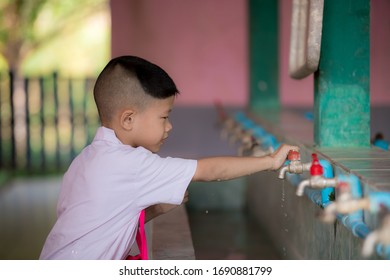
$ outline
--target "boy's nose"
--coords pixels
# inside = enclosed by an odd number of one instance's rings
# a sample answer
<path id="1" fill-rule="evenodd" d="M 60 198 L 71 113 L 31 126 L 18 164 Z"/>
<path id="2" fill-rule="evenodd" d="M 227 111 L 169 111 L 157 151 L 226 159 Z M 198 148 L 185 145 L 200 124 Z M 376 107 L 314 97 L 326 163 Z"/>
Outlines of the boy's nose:
<path id="1" fill-rule="evenodd" d="M 173 129 L 173 127 L 170 121 L 168 120 L 166 127 L 166 131 L 169 132 Z"/>

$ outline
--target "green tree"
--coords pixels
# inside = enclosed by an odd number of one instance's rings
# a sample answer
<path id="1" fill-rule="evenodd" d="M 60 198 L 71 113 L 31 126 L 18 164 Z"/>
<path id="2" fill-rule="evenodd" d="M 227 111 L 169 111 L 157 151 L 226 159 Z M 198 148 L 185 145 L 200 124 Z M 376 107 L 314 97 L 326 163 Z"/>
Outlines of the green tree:
<path id="1" fill-rule="evenodd" d="M 64 37 L 81 29 L 89 19 L 103 11 L 107 11 L 108 5 L 108 0 L 0 0 L 0 57 L 3 57 L 7 64 L 7 67 L 14 73 L 13 86 L 13 100 L 6 100 L 12 102 L 12 106 L 14 114 L 14 128 L 16 158 L 18 165 L 23 166 L 26 159 L 26 143 L 27 136 L 26 108 L 27 104 L 24 80 L 22 77 L 22 64 L 24 69 L 24 63 L 31 54 L 35 54 L 40 50 L 46 50 L 47 46 L 60 39 L 62 41 Z M 55 50 L 57 56 L 62 56 L 60 51 L 66 50 L 69 43 L 65 41 L 60 47 Z M 46 57 L 43 57 L 37 64 L 40 70 L 45 63 Z"/>
<path id="2" fill-rule="evenodd" d="M 62 34 L 66 30 L 76 28 L 87 17 L 107 7 L 107 0 L 9 0 L 0 0 L 0 51 L 8 65 L 9 69 L 11 69 L 18 75 L 20 71 L 21 64 L 28 55 Z"/>

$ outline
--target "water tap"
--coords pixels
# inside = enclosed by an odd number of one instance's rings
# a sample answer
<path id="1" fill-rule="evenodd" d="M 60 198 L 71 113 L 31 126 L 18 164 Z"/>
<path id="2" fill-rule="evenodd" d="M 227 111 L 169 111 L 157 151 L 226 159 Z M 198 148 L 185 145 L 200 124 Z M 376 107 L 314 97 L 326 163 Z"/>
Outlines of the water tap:
<path id="1" fill-rule="evenodd" d="M 373 252 L 376 244 L 386 245 L 390 245 L 390 214 L 387 214 L 383 219 L 383 221 L 381 225 L 377 230 L 373 231 L 369 234 L 367 236 L 364 241 L 362 249 L 362 255 L 365 257 L 369 257 Z"/>
<path id="2" fill-rule="evenodd" d="M 275 151 L 274 150 L 272 146 L 270 146 L 266 148 L 262 146 L 260 141 L 250 133 L 243 134 L 241 138 L 241 144 L 239 148 L 238 149 L 238 155 L 241 156 L 250 156 L 259 157 L 266 156 L 271 154 Z"/>
<path id="3" fill-rule="evenodd" d="M 248 132 L 244 130 L 242 126 L 239 124 L 238 124 L 232 128 L 231 131 L 230 136 L 228 139 L 229 144 L 232 145 L 236 143 L 241 139 L 245 138 L 248 134 Z"/>
<path id="4" fill-rule="evenodd" d="M 365 198 L 357 199 L 353 197 L 349 184 L 347 182 L 339 181 L 336 186 L 338 192 L 337 195 L 337 200 L 334 202 L 329 204 L 324 210 L 320 218 L 323 222 L 332 223 L 335 221 L 337 213 L 343 214 L 343 215 L 352 213 L 359 210 L 365 209 L 369 209 L 370 205 L 369 199 Z"/>
<path id="5" fill-rule="evenodd" d="M 300 154 L 299 152 L 294 150 L 290 150 L 288 154 L 287 159 L 291 162 L 283 167 L 282 167 L 279 173 L 279 179 L 284 179 L 286 174 L 286 172 L 292 173 L 299 174 L 303 173 L 303 171 L 309 171 L 311 164 L 312 163 L 302 163 L 300 159 Z"/>
<path id="6" fill-rule="evenodd" d="M 320 189 L 330 186 L 335 186 L 337 183 L 337 179 L 336 177 L 332 178 L 326 178 L 323 176 L 324 172 L 323 168 L 318 159 L 317 154 L 313 153 L 312 156 L 312 162 L 310 166 L 310 173 L 311 177 L 308 179 L 301 181 L 299 185 L 298 186 L 296 193 L 298 196 L 302 196 L 304 193 L 304 189 L 307 187 L 318 188 L 322 188 Z"/>
<path id="7" fill-rule="evenodd" d="M 228 140 L 230 134 L 233 133 L 233 132 L 238 125 L 233 118 L 227 117 L 222 121 L 221 138 L 224 140 Z"/>
<path id="8" fill-rule="evenodd" d="M 241 140 L 241 144 L 238 149 L 238 156 L 242 156 L 246 155 L 251 154 L 251 150 L 253 150 L 255 146 L 259 146 L 259 144 L 256 140 L 251 134 L 247 133 L 246 133 L 242 135 Z"/>
<path id="9" fill-rule="evenodd" d="M 249 139 L 249 141 L 252 134 L 252 129 L 257 126 L 256 125 L 253 121 L 247 118 L 244 114 L 239 112 L 235 116 L 236 125 L 232 130 L 231 136 L 228 143 L 233 144 L 237 142 L 246 142 L 245 138 Z"/>
<path id="10" fill-rule="evenodd" d="M 236 125 L 236 121 L 233 118 L 228 116 L 220 100 L 215 100 L 214 103 L 217 113 L 218 118 L 217 119 L 217 124 L 221 129 L 221 138 L 225 140 L 227 140 L 229 135 L 237 124 Z"/>

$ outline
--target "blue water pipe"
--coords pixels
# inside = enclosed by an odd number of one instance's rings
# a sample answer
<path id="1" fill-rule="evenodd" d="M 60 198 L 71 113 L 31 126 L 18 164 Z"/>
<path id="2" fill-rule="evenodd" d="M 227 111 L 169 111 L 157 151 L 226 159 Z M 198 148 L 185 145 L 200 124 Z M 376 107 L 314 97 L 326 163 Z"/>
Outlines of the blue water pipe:
<path id="1" fill-rule="evenodd" d="M 337 217 L 346 227 L 350 229 L 355 236 L 365 239 L 370 232 L 370 230 L 368 227 L 363 221 L 363 210 L 359 210 L 347 215 L 338 215 Z M 374 214 L 378 213 L 380 209 L 384 206 L 390 210 L 390 193 L 384 192 L 373 192 L 368 196 L 369 200 L 370 207 L 369 211 Z M 363 196 L 362 190 L 359 179 L 353 175 L 347 176 L 339 176 L 339 180 L 349 182 L 350 188 L 353 198 L 357 199 L 361 199 Z M 375 249 L 377 254 L 383 258 L 390 259 L 390 245 L 377 244 Z"/>
<path id="2" fill-rule="evenodd" d="M 363 214 L 363 210 L 358 210 L 354 212 L 347 215 L 337 215 L 337 217 L 341 221 L 343 225 L 350 229 L 353 234 L 354 235 L 361 238 L 365 238 L 369 234 L 370 230 L 364 222 Z M 355 175 L 352 174 L 348 175 L 338 175 L 338 182 L 347 182 L 350 187 L 351 194 L 354 199 L 361 199 L 363 196 L 362 189 L 360 184 L 360 180 Z"/>
<path id="3" fill-rule="evenodd" d="M 370 233 L 370 229 L 364 222 L 363 210 L 359 210 L 347 215 L 337 214 L 336 217 L 343 225 L 351 231 L 354 236 L 364 239 Z M 321 190 L 309 188 L 305 188 L 305 194 L 312 202 L 319 206 L 326 207 L 330 202 L 330 195 L 335 192 L 333 187 L 328 187 Z M 376 213 L 384 206 L 390 209 L 390 193 L 380 192 L 374 192 L 369 196 L 370 204 L 370 212 Z M 338 175 L 338 181 L 347 182 L 350 187 L 351 194 L 354 199 L 361 199 L 363 196 L 360 180 L 355 175 L 350 174 L 350 175 Z M 375 249 L 377 254 L 383 258 L 390 259 L 390 246 L 386 246 L 381 244 L 377 244 Z M 320 160 L 320 163 L 323 167 L 324 172 L 323 176 L 326 178 L 334 178 L 334 173 L 331 164 L 325 160 Z M 297 186 L 302 179 L 302 176 L 298 174 L 291 174 L 287 173 L 287 178 L 291 184 Z M 289 160 L 285 162 L 289 165 Z"/>
<path id="4" fill-rule="evenodd" d="M 250 130 L 254 129 L 257 125 L 251 120 L 250 119 L 246 119 L 241 121 L 241 125 L 244 130 Z"/>
<path id="5" fill-rule="evenodd" d="M 274 136 L 245 116 L 245 113 L 240 111 L 235 114 L 234 119 L 246 130 L 252 130 L 253 136 L 261 141 L 263 146 L 267 148 L 272 146 L 275 150 L 281 145 Z M 370 233 L 370 230 L 363 220 L 363 210 L 358 210 L 347 215 L 337 214 L 337 219 L 341 221 L 344 226 L 351 230 L 352 234 L 363 239 Z M 312 201 L 317 205 L 324 207 L 331 203 L 330 197 L 334 192 L 334 187 L 327 187 L 321 190 L 306 188 L 305 193 L 311 201 Z M 383 205 L 390 210 L 390 193 L 380 192 L 374 192 L 369 195 L 370 205 L 370 212 L 377 213 Z M 362 190 L 359 179 L 354 175 L 339 175 L 337 180 L 346 182 L 349 184 L 352 196 L 355 199 L 361 199 L 363 196 Z M 390 245 L 377 244 L 376 247 L 376 253 L 380 256 L 384 258 L 390 259 Z M 334 174 L 332 166 L 328 161 L 321 159 L 320 162 L 323 168 L 324 172 L 323 176 L 326 178 L 333 178 Z M 287 178 L 291 184 L 297 186 L 302 179 L 302 176 L 298 174 L 286 174 Z M 389 149 L 389 143 L 383 140 L 375 140 L 374 145 L 384 149 Z M 284 163 L 289 165 L 289 160 Z"/>
<path id="6" fill-rule="evenodd" d="M 389 142 L 382 139 L 378 139 L 374 141 L 373 144 L 375 146 L 385 150 L 389 150 Z"/>
<path id="7" fill-rule="evenodd" d="M 246 116 L 244 112 L 240 111 L 234 115 L 234 118 L 240 125 L 244 130 L 248 130 L 252 131 L 252 135 L 262 143 L 260 144 L 264 147 L 262 148 L 267 148 L 272 147 L 275 151 L 280 145 L 275 136 L 267 132 L 264 128 L 257 124 Z"/>
<path id="8" fill-rule="evenodd" d="M 313 112 L 309 111 L 307 112 L 306 113 L 305 111 L 304 116 L 307 120 L 312 121 L 314 120 L 314 117 Z"/>
<path id="9" fill-rule="evenodd" d="M 371 231 L 364 221 L 363 210 L 359 210 L 347 215 L 337 214 L 336 217 L 343 225 L 351 231 L 353 235 L 362 239 L 366 238 Z M 370 212 L 376 214 L 383 207 L 387 207 L 390 211 L 390 193 L 384 192 L 374 192 L 369 195 L 370 207 Z M 363 196 L 362 190 L 359 179 L 354 175 L 339 175 L 338 178 L 339 181 L 347 182 L 349 184 L 351 193 L 354 199 L 361 199 Z M 319 206 L 325 206 L 331 202 L 329 201 L 324 201 L 324 193 L 320 190 L 310 188 L 306 188 L 305 193 L 310 200 Z M 375 250 L 377 255 L 385 259 L 390 259 L 390 245 L 377 244 Z M 299 174 L 286 174 L 289 181 L 295 185 L 299 184 L 301 177 Z M 331 176 L 331 172 L 329 171 L 326 176 Z"/>
<path id="10" fill-rule="evenodd" d="M 275 137 L 271 134 L 268 134 L 261 139 L 262 145 L 265 148 L 272 147 L 275 151 L 280 145 L 280 144 Z"/>
<path id="11" fill-rule="evenodd" d="M 378 213 L 381 209 L 381 207 L 386 207 L 390 212 L 390 193 L 388 192 L 373 192 L 369 194 L 370 208 L 370 212 L 374 213 Z"/>
<path id="12" fill-rule="evenodd" d="M 390 247 L 389 245 L 377 244 L 376 247 L 375 252 L 376 250 L 377 255 L 378 255 L 386 259 L 390 259 Z"/>
<path id="13" fill-rule="evenodd" d="M 390 212 L 390 193 L 386 192 L 373 192 L 369 194 L 369 203 L 370 207 L 369 211 L 374 214 L 379 212 L 382 208 L 382 207 L 386 207 Z M 385 258 L 390 259 L 390 245 L 377 244 L 376 247 L 376 254 Z"/>
<path id="14" fill-rule="evenodd" d="M 238 111 L 234 116 L 235 121 L 239 123 L 244 129 L 248 130 L 252 130 L 259 126 L 252 120 L 246 116 L 246 114 L 242 111 Z"/>
<path id="15" fill-rule="evenodd" d="M 234 120 L 235 120 L 240 123 L 244 120 L 247 119 L 247 118 L 244 112 L 240 111 L 239 111 L 235 113 L 234 116 Z"/>
<path id="16" fill-rule="evenodd" d="M 330 186 L 321 190 L 321 205 L 324 207 L 330 203 L 331 201 L 330 199 L 331 195 L 334 195 L 334 187 L 330 187 Z M 332 166 L 329 162 L 323 159 L 320 159 L 319 161 L 323 168 L 324 173 L 323 174 L 324 177 L 327 178 L 333 178 L 334 176 L 334 174 Z"/>
<path id="17" fill-rule="evenodd" d="M 331 202 L 330 198 L 333 193 L 334 195 L 334 187 L 329 186 L 321 190 L 309 188 L 305 188 L 305 193 L 308 198 L 312 201 L 319 206 L 324 207 Z M 320 163 L 322 166 L 324 171 L 323 176 L 326 178 L 333 178 L 334 174 L 332 166 L 328 161 L 321 159 Z M 286 176 L 287 180 L 294 186 L 298 186 L 302 180 L 302 176 L 299 174 L 293 174 L 287 173 Z M 288 159 L 285 164 L 286 165 L 290 164 L 289 163 Z"/>
<path id="18" fill-rule="evenodd" d="M 267 133 L 264 128 L 263 128 L 260 126 L 255 126 L 257 127 L 253 128 L 252 132 L 253 136 L 259 139 L 261 139 L 267 135 Z"/>
<path id="19" fill-rule="evenodd" d="M 307 188 L 305 188 L 304 192 L 309 199 L 317 205 L 321 207 L 322 205 L 322 191 L 317 189 Z"/>

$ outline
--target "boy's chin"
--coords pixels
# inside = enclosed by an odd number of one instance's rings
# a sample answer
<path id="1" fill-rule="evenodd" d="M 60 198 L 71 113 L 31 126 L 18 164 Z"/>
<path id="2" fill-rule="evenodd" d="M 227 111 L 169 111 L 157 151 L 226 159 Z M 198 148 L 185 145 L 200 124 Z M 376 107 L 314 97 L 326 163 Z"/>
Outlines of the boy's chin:
<path id="1" fill-rule="evenodd" d="M 155 153 L 159 152 L 161 147 L 159 146 L 157 147 L 145 147 L 146 149 L 153 153 Z"/>

